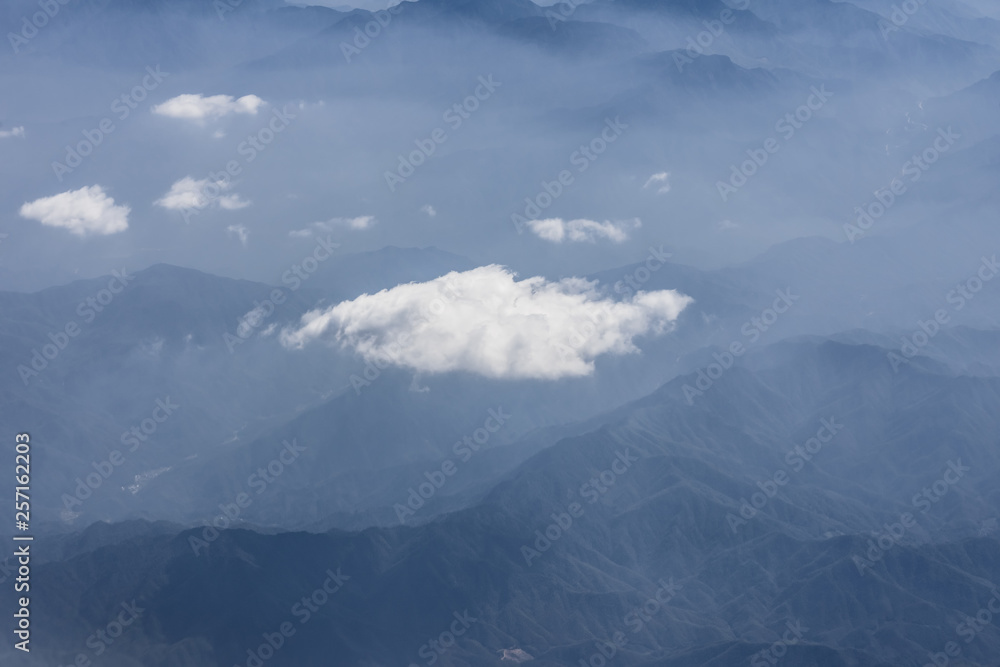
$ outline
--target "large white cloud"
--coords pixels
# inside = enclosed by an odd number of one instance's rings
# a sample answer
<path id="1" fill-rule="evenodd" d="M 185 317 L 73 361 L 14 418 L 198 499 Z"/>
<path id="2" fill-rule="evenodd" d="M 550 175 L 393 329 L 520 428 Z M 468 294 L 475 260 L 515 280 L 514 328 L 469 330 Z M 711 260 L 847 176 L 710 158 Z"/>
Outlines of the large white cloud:
<path id="1" fill-rule="evenodd" d="M 107 195 L 101 186 L 94 185 L 38 199 L 32 202 L 23 204 L 19 211 L 22 217 L 39 221 L 42 225 L 64 228 L 79 236 L 93 235 L 108 235 L 124 231 L 128 228 L 128 216 L 131 210 L 127 205 L 115 205 L 114 199 Z"/>
<path id="2" fill-rule="evenodd" d="M 613 301 L 597 291 L 597 283 L 575 277 L 554 283 L 538 277 L 517 281 L 515 275 L 502 266 L 490 265 L 464 272 L 453 272 L 429 282 L 406 284 L 305 314 L 298 329 L 286 329 L 281 336 L 284 345 L 295 349 L 319 338 L 335 342 L 382 366 L 388 363 L 422 372 L 466 371 L 493 378 L 522 378 L 553 379 L 591 374 L 595 357 L 607 354 L 620 355 L 638 352 L 633 339 L 644 334 L 659 335 L 669 331 L 677 317 L 693 299 L 672 290 L 640 292 L 628 301 Z"/>
<path id="3" fill-rule="evenodd" d="M 162 198 L 155 200 L 154 204 L 167 209 L 185 211 L 202 209 L 214 203 L 224 210 L 237 210 L 249 206 L 250 202 L 242 199 L 237 193 L 225 194 L 231 187 L 233 183 L 220 181 L 212 182 L 206 179 L 197 180 L 189 176 L 176 181 Z"/>
<path id="4" fill-rule="evenodd" d="M 641 221 L 637 219 L 617 222 L 606 221 L 602 223 L 586 219 L 578 219 L 566 221 L 560 218 L 553 218 L 540 220 L 529 220 L 527 224 L 532 232 L 542 239 L 556 243 L 560 243 L 566 240 L 573 242 L 594 242 L 599 238 L 606 238 L 616 243 L 620 243 L 628 240 L 628 230 L 641 227 Z"/>
<path id="5" fill-rule="evenodd" d="M 199 94 L 182 94 L 153 107 L 153 113 L 175 118 L 199 120 L 219 118 L 234 113 L 255 115 L 264 102 L 261 98 L 255 95 L 247 95 L 236 99 L 228 95 L 203 96 Z"/>

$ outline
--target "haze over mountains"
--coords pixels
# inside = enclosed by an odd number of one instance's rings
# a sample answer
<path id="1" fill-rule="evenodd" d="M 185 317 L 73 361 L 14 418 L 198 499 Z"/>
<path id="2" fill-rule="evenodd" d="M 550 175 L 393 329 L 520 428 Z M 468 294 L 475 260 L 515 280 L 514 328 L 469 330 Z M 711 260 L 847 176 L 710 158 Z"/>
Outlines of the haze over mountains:
<path id="1" fill-rule="evenodd" d="M 0 50 L 0 415 L 8 433 L 32 433 L 32 653 L 18 650 L 9 631 L 0 645 L 2 665 L 214 666 L 567 665 L 996 665 L 1000 650 L 1000 278 L 997 179 L 1000 174 L 1000 12 L 974 0 L 598 0 L 541 6 L 528 0 L 415 0 L 391 6 L 294 5 L 276 0 L 75 0 L 62 5 L 13 0 L 0 9 L 9 50 Z M 13 585 L 16 560 L 1 548 L 0 585 Z"/>
<path id="2" fill-rule="evenodd" d="M 706 267 L 751 258 L 777 242 L 813 235 L 844 241 L 844 225 L 936 138 L 937 129 L 951 127 L 961 138 L 876 223 L 869 234 L 975 216 L 976 197 L 954 202 L 941 188 L 996 168 L 983 153 L 997 103 L 995 22 L 956 2 L 937 2 L 882 38 L 885 19 L 870 9 L 844 2 L 761 2 L 737 11 L 720 35 L 703 37 L 705 56 L 688 46 L 725 10 L 721 3 L 588 3 L 566 16 L 525 2 L 404 3 L 363 50 L 354 45 L 355 29 L 373 19 L 364 13 L 245 1 L 224 12 L 198 3 L 81 3 L 68 6 L 32 39 L 3 54 L 5 85 L 3 128 L 23 127 L 23 135 L 4 139 L 5 208 L 11 211 L 4 269 L 28 273 L 3 279 L 13 289 L 31 289 L 107 273 L 123 258 L 139 269 L 162 261 L 271 283 L 311 249 L 308 238 L 288 235 L 318 221 L 374 216 L 376 223 L 366 230 L 330 227 L 345 253 L 434 244 L 481 264 L 499 261 L 527 274 L 588 273 L 641 260 L 649 243 L 674 248 L 676 261 Z M 22 203 L 96 184 L 129 212 L 129 232 L 86 239 L 87 253 L 63 247 L 61 232 L 17 216 Z M 602 221 L 643 220 L 625 244 L 575 244 L 553 257 L 550 242 L 518 233 L 513 222 L 565 168 L 574 180 L 539 216 Z M 186 176 L 199 181 L 224 170 L 231 159 L 242 169 L 227 192 L 250 205 L 227 210 L 214 200 L 190 219 L 154 203 Z M 265 104 L 256 113 L 177 119 L 152 111 L 165 100 L 191 93 L 259 97 Z M 717 185 L 771 136 L 780 150 L 726 202 Z M 438 127 L 447 137 L 393 192 L 385 179 Z M 572 154 L 597 136 L 609 116 L 629 126 L 597 159 L 572 164 Z M 55 168 L 106 116 L 115 127 L 69 174 Z M 249 149 L 245 142 L 283 108 L 296 115 L 264 150 Z M 807 102 L 815 84 L 831 94 L 800 128 L 778 122 Z M 443 115 L 475 92 L 480 75 L 501 84 L 467 116 Z M 14 2 L 5 7 L 11 26 L 34 4 Z M 945 13 L 948 35 L 917 26 Z M 645 184 L 657 173 L 669 173 L 669 193 Z M 122 105 L 144 78 L 152 88 Z M 147 65 L 168 73 L 157 83 L 145 71 Z M 992 243 L 992 225 L 980 224 L 977 233 Z"/>

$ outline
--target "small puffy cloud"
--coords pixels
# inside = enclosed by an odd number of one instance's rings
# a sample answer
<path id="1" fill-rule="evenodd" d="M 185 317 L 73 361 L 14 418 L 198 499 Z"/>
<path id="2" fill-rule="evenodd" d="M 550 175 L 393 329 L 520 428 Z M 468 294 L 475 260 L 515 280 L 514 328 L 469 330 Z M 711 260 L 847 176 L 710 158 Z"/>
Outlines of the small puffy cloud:
<path id="1" fill-rule="evenodd" d="M 374 224 L 376 220 L 374 216 L 361 216 L 353 218 L 334 218 L 326 223 L 335 226 L 342 226 L 356 230 L 363 230 L 368 229 Z"/>
<path id="2" fill-rule="evenodd" d="M 740 226 L 730 220 L 726 219 L 719 222 L 717 225 L 720 231 L 726 231 L 736 229 Z"/>
<path id="3" fill-rule="evenodd" d="M 428 204 L 419 209 L 429 217 L 436 217 L 437 213 L 436 209 L 432 206 Z"/>
<path id="4" fill-rule="evenodd" d="M 246 114 L 255 115 L 264 102 L 261 98 L 255 95 L 247 95 L 234 100 L 234 96 L 224 95 L 217 95 L 205 97 L 200 94 L 182 94 L 153 107 L 153 113 L 174 118 L 198 120 L 215 119 L 231 114 Z"/>
<path id="5" fill-rule="evenodd" d="M 671 191 L 671 186 L 669 182 L 670 172 L 662 172 L 651 175 L 642 188 L 647 189 L 653 185 L 658 185 L 657 194 L 663 194 Z"/>
<path id="6" fill-rule="evenodd" d="M 107 195 L 101 186 L 95 185 L 39 199 L 21 206 L 20 215 L 25 218 L 35 220 L 44 225 L 68 229 L 72 233 L 81 237 L 89 235 L 108 235 L 124 231 L 128 228 L 128 216 L 132 209 L 126 205 L 115 205 L 114 199 Z"/>
<path id="7" fill-rule="evenodd" d="M 238 194 L 230 194 L 219 197 L 218 201 L 220 208 L 227 210 L 238 210 L 246 207 L 250 205 L 250 202 L 242 199 Z"/>
<path id="8" fill-rule="evenodd" d="M 9 130 L 0 130 L 0 139 L 11 137 L 25 137 L 25 131 L 23 126 L 17 126 L 19 127 L 14 127 Z"/>
<path id="9" fill-rule="evenodd" d="M 299 348 L 319 338 L 333 342 L 381 365 L 388 363 L 420 372 L 436 373 L 463 371 L 493 378 L 553 379 L 591 375 L 595 359 L 603 354 L 621 355 L 639 352 L 633 341 L 636 336 L 662 334 L 672 329 L 677 317 L 693 299 L 672 290 L 640 292 L 627 301 L 616 301 L 597 291 L 597 283 L 578 278 L 552 282 L 538 276 L 517 282 L 515 274 L 501 266 L 490 265 L 464 272 L 454 272 L 427 282 L 406 284 L 307 313 L 296 328 L 283 330 L 281 340 L 286 347 Z"/>
<path id="10" fill-rule="evenodd" d="M 236 236 L 244 247 L 248 246 L 249 230 L 244 225 L 240 225 L 229 225 L 227 228 L 227 233 L 231 236 Z"/>
<path id="11" fill-rule="evenodd" d="M 602 223 L 591 220 L 581 219 L 565 221 L 561 217 L 541 220 L 529 220 L 527 224 L 531 231 L 544 240 L 556 243 L 560 243 L 566 240 L 573 242 L 588 242 L 593 243 L 600 238 L 605 238 L 617 243 L 625 242 L 628 238 L 628 230 L 641 227 L 641 222 L 638 218 L 630 221 L 606 221 Z"/>
<path id="12" fill-rule="evenodd" d="M 290 231 L 289 234 L 292 238 L 308 238 L 318 233 L 328 233 L 338 229 L 365 230 L 371 228 L 378 220 L 373 216 L 360 216 L 352 218 L 338 217 L 324 221 L 312 223 L 303 229 Z"/>
<path id="13" fill-rule="evenodd" d="M 213 203 L 226 210 L 237 210 L 249 206 L 250 202 L 243 199 L 236 193 L 225 194 L 232 186 L 231 182 L 218 181 L 212 182 L 208 179 L 197 180 L 191 177 L 184 177 L 173 184 L 168 192 L 161 198 L 154 201 L 155 205 L 171 210 L 187 211 L 204 209 Z"/>
<path id="14" fill-rule="evenodd" d="M 176 210 L 192 208 L 201 208 L 208 204 L 209 200 L 205 194 L 202 185 L 207 183 L 207 179 L 198 181 L 191 177 L 184 177 L 173 184 L 167 194 L 153 203 L 159 206 L 172 210 Z"/>

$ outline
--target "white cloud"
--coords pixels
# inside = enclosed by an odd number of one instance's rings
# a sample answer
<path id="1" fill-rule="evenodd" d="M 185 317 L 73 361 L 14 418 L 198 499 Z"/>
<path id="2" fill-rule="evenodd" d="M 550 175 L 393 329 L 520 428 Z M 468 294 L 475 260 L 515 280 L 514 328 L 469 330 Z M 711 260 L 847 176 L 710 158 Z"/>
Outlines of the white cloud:
<path id="1" fill-rule="evenodd" d="M 642 188 L 646 189 L 655 184 L 661 184 L 657 191 L 657 194 L 663 194 L 671 191 L 671 186 L 669 182 L 670 172 L 661 172 L 651 175 Z"/>
<path id="2" fill-rule="evenodd" d="M 44 225 L 68 229 L 72 233 L 79 236 L 85 236 L 89 234 L 108 235 L 124 231 L 128 228 L 128 215 L 132 209 L 126 205 L 115 205 L 114 199 L 108 196 L 100 185 L 95 185 L 39 199 L 21 206 L 20 215 L 25 218 L 35 220 Z"/>
<path id="3" fill-rule="evenodd" d="M 335 218 L 326 222 L 334 226 L 345 226 L 351 229 L 358 230 L 362 230 L 369 229 L 376 221 L 375 216 L 360 216 L 353 218 Z"/>
<path id="4" fill-rule="evenodd" d="M 565 221 L 561 217 L 541 220 L 529 220 L 527 224 L 533 233 L 545 240 L 556 243 L 560 243 L 566 240 L 573 242 L 594 242 L 599 238 L 606 238 L 617 244 L 628 240 L 628 229 L 641 227 L 641 222 L 638 218 L 631 221 L 607 221 L 600 223 L 592 220 L 580 219 Z"/>
<path id="5" fill-rule="evenodd" d="M 717 225 L 720 231 L 724 231 L 729 230 L 736 229 L 740 226 L 730 220 L 726 219 L 719 222 Z"/>
<path id="6" fill-rule="evenodd" d="M 13 128 L 9 130 L 0 130 L 0 139 L 4 138 L 13 137 L 25 137 L 25 131 L 23 126 L 13 127 Z"/>
<path id="7" fill-rule="evenodd" d="M 241 338 L 246 339 L 265 321 L 269 314 L 264 304 L 260 304 L 246 313 L 239 319 L 237 327 L 237 335 Z"/>
<path id="8" fill-rule="evenodd" d="M 365 230 L 370 228 L 377 223 L 377 219 L 373 216 L 360 216 L 352 218 L 337 217 L 324 221 L 312 223 L 303 229 L 290 231 L 289 236 L 296 238 L 308 238 L 319 232 L 327 233 L 333 231 L 338 228 L 345 228 L 355 230 Z"/>
<path id="9" fill-rule="evenodd" d="M 219 197 L 218 201 L 220 208 L 227 210 L 238 210 L 246 207 L 250 205 L 250 202 L 242 199 L 238 194 L 230 194 Z"/>
<path id="10" fill-rule="evenodd" d="M 203 190 L 202 185 L 208 183 L 207 179 L 197 181 L 191 177 L 184 177 L 173 184 L 169 192 L 160 199 L 156 200 L 153 204 L 172 210 L 206 207 L 209 201 Z"/>
<path id="11" fill-rule="evenodd" d="M 693 299 L 671 290 L 640 292 L 628 301 L 615 301 L 597 292 L 597 283 L 574 277 L 553 283 L 539 276 L 517 282 L 515 275 L 503 267 L 491 265 L 464 272 L 453 272 L 429 282 L 406 284 L 305 314 L 298 329 L 286 329 L 280 338 L 286 347 L 297 348 L 318 339 L 333 341 L 375 363 L 389 363 L 421 372 L 465 371 L 493 378 L 522 378 L 553 379 L 591 374 L 595 357 L 607 354 L 620 355 L 638 352 L 632 338 L 647 334 L 660 335 L 672 329 L 675 319 Z"/>
<path id="12" fill-rule="evenodd" d="M 428 204 L 419 209 L 429 217 L 436 217 L 437 213 L 436 209 L 432 206 Z"/>
<path id="13" fill-rule="evenodd" d="M 255 115 L 264 101 L 256 95 L 247 95 L 236 99 L 228 95 L 217 95 L 205 97 L 200 94 L 182 94 L 153 107 L 153 113 L 174 118 L 201 120 L 219 118 L 234 113 Z"/>
<path id="14" fill-rule="evenodd" d="M 236 236 L 244 247 L 248 246 L 249 230 L 244 225 L 240 225 L 229 225 L 227 228 L 227 233 L 231 236 Z"/>
<path id="15" fill-rule="evenodd" d="M 197 180 L 189 176 L 176 181 L 165 195 L 153 203 L 158 206 L 171 210 L 181 210 L 202 209 L 213 203 L 226 210 L 237 210 L 249 206 L 250 202 L 242 199 L 238 194 L 223 194 L 231 188 L 232 183 L 222 181 L 210 182 L 208 178 Z"/>

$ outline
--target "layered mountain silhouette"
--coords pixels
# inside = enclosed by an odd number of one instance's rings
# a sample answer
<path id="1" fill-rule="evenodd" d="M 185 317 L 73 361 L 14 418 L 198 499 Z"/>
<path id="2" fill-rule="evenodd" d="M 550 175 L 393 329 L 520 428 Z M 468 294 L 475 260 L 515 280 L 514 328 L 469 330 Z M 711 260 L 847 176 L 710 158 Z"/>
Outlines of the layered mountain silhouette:
<path id="1" fill-rule="evenodd" d="M 930 361 L 895 374 L 883 348 L 812 340 L 769 345 L 728 371 L 689 405 L 684 386 L 703 386 L 696 376 L 681 376 L 649 396 L 606 416 L 595 430 L 567 437 L 521 464 L 472 505 L 417 527 L 401 526 L 352 532 L 257 534 L 247 530 L 182 530 L 163 524 L 95 525 L 76 537 L 52 539 L 61 557 L 39 569 L 47 645 L 55 661 L 66 661 L 124 600 L 143 607 L 141 621 L 106 657 L 110 664 L 244 663 L 268 634 L 289 620 L 297 630 L 270 661 L 276 664 L 356 664 L 419 663 L 421 647 L 448 629 L 456 614 L 476 619 L 453 647 L 439 655 L 442 664 L 500 664 L 496 651 L 516 644 L 542 664 L 573 664 L 601 650 L 620 631 L 626 639 L 615 658 L 623 664 L 724 664 L 751 659 L 789 636 L 788 657 L 801 664 L 918 665 L 953 641 L 972 664 L 988 664 L 1000 641 L 996 627 L 986 626 L 967 644 L 956 625 L 989 603 L 997 576 L 997 538 L 979 529 L 998 512 L 997 378 L 957 375 Z M 306 619 L 296 601 L 322 587 L 328 573 L 346 575 L 342 587 Z"/>
<path id="2" fill-rule="evenodd" d="M 0 665 L 101 667 L 704 666 L 997 667 L 1000 651 L 1000 235 L 996 181 L 1000 173 L 1000 12 L 985 0 L 575 0 L 543 5 L 526 0 L 422 0 L 305 5 L 277 0 L 12 0 L 2 5 L 0 159 L 0 417 L 9 434 L 31 431 L 31 654 L 18 649 L 8 623 L 0 643 Z M 416 332 L 430 281 L 470 271 L 488 277 L 413 356 L 372 355 L 391 333 Z M 622 317 L 570 372 L 548 357 L 569 331 L 586 346 L 574 309 L 601 298 Z M 18 541 L 0 548 L 0 586 L 15 586 Z M 336 305 L 348 326 L 313 332 L 303 325 Z M 682 295 L 691 299 L 673 321 L 660 312 Z M 9 503 L 4 512 L 7 539 L 17 526 Z M 146 84 L 148 67 L 167 73 Z M 15 461 L 0 465 L 9 484 Z"/>

